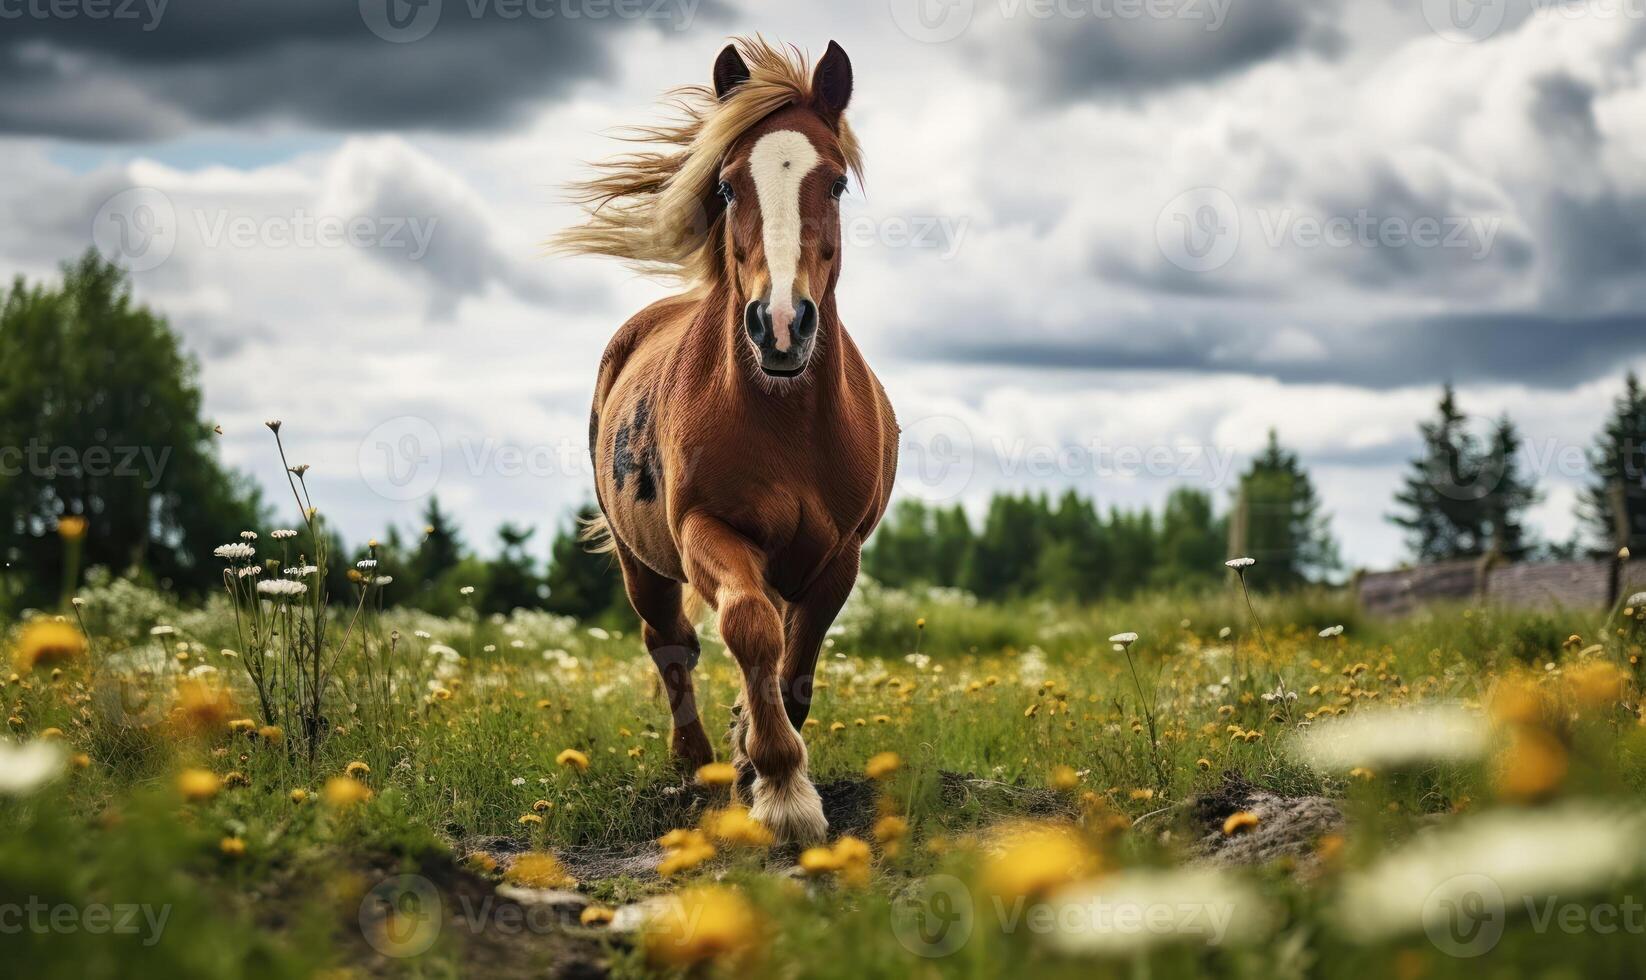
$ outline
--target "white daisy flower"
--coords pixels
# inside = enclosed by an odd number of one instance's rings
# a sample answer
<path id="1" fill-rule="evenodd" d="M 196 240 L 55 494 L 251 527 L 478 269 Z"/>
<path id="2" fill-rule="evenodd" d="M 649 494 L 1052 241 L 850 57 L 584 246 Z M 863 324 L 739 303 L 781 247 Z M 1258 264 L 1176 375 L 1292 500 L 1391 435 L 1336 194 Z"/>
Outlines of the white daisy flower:
<path id="1" fill-rule="evenodd" d="M 231 543 L 219 546 L 213 550 L 214 556 L 231 561 L 238 561 L 249 560 L 255 556 L 255 548 L 245 543 Z"/>
<path id="2" fill-rule="evenodd" d="M 1332 638 L 1343 635 L 1345 628 L 1343 625 L 1335 625 L 1319 631 L 1318 636 L 1321 638 Z"/>
<path id="3" fill-rule="evenodd" d="M 177 632 L 174 627 L 169 625 L 158 625 L 151 628 L 149 632 L 151 636 L 157 637 L 173 635 Z"/>
<path id="4" fill-rule="evenodd" d="M 610 633 L 605 629 L 598 627 L 592 627 L 587 630 L 587 634 L 592 638 L 603 641 L 610 639 Z"/>
<path id="5" fill-rule="evenodd" d="M 261 566 L 257 565 L 247 565 L 239 569 L 237 573 L 240 578 L 255 577 L 261 575 L 263 570 Z"/>
<path id="6" fill-rule="evenodd" d="M 270 537 L 275 540 L 288 540 L 296 537 L 297 531 L 289 529 L 278 529 L 270 532 Z"/>
<path id="7" fill-rule="evenodd" d="M 476 590 L 474 586 L 464 586 L 459 589 L 461 595 L 466 596 L 473 595 Z"/>
<path id="8" fill-rule="evenodd" d="M 1109 642 L 1115 644 L 1120 647 L 1128 647 L 1134 643 L 1139 639 L 1139 635 L 1135 632 L 1122 632 L 1109 637 Z"/>
<path id="9" fill-rule="evenodd" d="M 1248 557 L 1238 557 L 1226 561 L 1224 565 L 1239 572 L 1256 564 L 1255 559 Z"/>
<path id="10" fill-rule="evenodd" d="M 258 536 L 255 531 L 247 530 L 240 532 L 240 538 L 244 541 L 249 542 L 257 540 Z"/>

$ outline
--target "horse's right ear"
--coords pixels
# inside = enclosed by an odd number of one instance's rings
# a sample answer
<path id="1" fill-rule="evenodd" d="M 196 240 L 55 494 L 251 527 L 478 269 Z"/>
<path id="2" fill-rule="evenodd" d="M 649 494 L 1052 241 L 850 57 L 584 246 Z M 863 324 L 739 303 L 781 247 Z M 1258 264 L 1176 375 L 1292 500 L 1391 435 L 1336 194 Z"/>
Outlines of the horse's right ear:
<path id="1" fill-rule="evenodd" d="M 713 70 L 713 84 L 716 97 L 722 100 L 737 86 L 750 78 L 749 69 L 734 44 L 728 44 L 720 53 L 716 59 Z"/>

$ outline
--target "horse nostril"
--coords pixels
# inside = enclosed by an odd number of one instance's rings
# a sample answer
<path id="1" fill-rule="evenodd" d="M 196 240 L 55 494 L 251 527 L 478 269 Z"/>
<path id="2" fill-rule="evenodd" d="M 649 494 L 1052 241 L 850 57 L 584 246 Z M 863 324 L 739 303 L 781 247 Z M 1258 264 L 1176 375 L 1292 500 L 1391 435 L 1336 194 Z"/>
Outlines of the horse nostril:
<path id="1" fill-rule="evenodd" d="M 808 338 L 816 332 L 818 324 L 818 316 L 815 304 L 810 299 L 803 299 L 799 305 L 793 328 L 796 336 L 802 339 Z"/>
<path id="2" fill-rule="evenodd" d="M 763 345 L 770 334 L 768 325 L 769 319 L 766 306 L 758 301 L 752 301 L 745 307 L 745 328 L 750 338 L 757 346 Z"/>

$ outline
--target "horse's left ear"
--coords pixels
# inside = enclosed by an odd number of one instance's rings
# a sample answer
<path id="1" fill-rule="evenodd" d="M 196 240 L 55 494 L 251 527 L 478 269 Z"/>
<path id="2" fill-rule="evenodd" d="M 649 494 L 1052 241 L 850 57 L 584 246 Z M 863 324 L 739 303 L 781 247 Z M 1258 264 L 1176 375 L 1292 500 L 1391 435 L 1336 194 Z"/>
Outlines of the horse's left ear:
<path id="1" fill-rule="evenodd" d="M 851 97 L 853 82 L 851 63 L 844 49 L 831 39 L 824 55 L 817 65 L 812 80 L 812 88 L 814 107 L 832 126 L 837 124 Z"/>

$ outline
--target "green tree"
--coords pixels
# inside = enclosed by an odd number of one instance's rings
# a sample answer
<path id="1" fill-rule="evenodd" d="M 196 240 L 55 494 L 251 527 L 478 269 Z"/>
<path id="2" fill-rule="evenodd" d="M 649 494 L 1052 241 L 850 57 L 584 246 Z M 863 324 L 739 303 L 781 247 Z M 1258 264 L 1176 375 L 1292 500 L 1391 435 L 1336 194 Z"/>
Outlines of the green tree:
<path id="1" fill-rule="evenodd" d="M 599 516 L 599 509 L 592 504 L 584 504 L 569 527 L 559 530 L 551 546 L 550 564 L 546 581 L 548 593 L 543 605 L 549 611 L 582 619 L 592 619 L 614 611 L 628 610 L 620 569 L 611 555 L 590 553 L 579 539 L 579 528 L 587 521 Z"/>
<path id="2" fill-rule="evenodd" d="M 1423 443 L 1421 455 L 1411 462 L 1410 472 L 1395 499 L 1402 511 L 1388 518 L 1407 532 L 1408 545 L 1416 558 L 1424 562 L 1482 555 L 1490 544 L 1490 529 L 1485 500 L 1496 477 L 1480 468 L 1486 457 L 1467 428 L 1467 419 L 1458 408 L 1451 384 L 1444 387 L 1436 420 L 1419 424 Z"/>
<path id="3" fill-rule="evenodd" d="M 1038 498 L 1027 495 L 1000 494 L 991 499 L 988 511 L 962 575 L 964 587 L 983 599 L 1000 599 L 1026 594 L 1035 590 L 1035 575 L 1045 534 L 1049 507 L 1044 497 Z"/>
<path id="4" fill-rule="evenodd" d="M 535 535 L 536 528 L 522 528 L 511 523 L 504 523 L 498 531 L 501 547 L 498 555 L 488 564 L 487 589 L 482 606 L 483 612 L 507 614 L 516 609 L 530 609 L 538 606 L 542 598 L 540 591 L 544 585 L 537 572 L 536 562 L 527 549 L 530 539 Z"/>
<path id="5" fill-rule="evenodd" d="M 1095 601 L 1105 590 L 1110 569 L 1109 544 L 1107 534 L 1092 502 L 1071 489 L 1060 498 L 1055 510 L 1045 515 L 1043 538 L 1034 572 L 1035 588 L 1048 597 L 1086 602 Z"/>
<path id="6" fill-rule="evenodd" d="M 1646 555 L 1646 394 L 1633 371 L 1626 376 L 1624 390 L 1614 401 L 1612 411 L 1589 454 L 1592 482 L 1583 492 L 1579 502 L 1579 517 L 1590 538 L 1608 552 L 1627 545 L 1634 555 Z"/>
<path id="7" fill-rule="evenodd" d="M 918 499 L 904 499 L 896 504 L 874 533 L 863 555 L 863 571 L 878 582 L 895 587 L 906 587 L 919 582 L 933 582 L 934 571 L 932 557 L 932 516 L 924 502 Z"/>
<path id="8" fill-rule="evenodd" d="M 1529 476 L 1522 473 L 1520 455 L 1523 440 L 1512 420 L 1505 413 L 1495 424 L 1482 467 L 1483 472 L 1497 474 L 1483 501 L 1483 510 L 1493 552 L 1513 560 L 1521 559 L 1531 550 L 1531 544 L 1525 525 L 1525 512 L 1542 498 Z"/>
<path id="9" fill-rule="evenodd" d="M 1253 588 L 1290 588 L 1322 578 L 1340 565 L 1337 550 L 1313 483 L 1296 454 L 1280 446 L 1277 432 L 1271 429 L 1265 447 L 1240 479 L 1229 549 L 1258 561 L 1245 577 Z"/>
<path id="10" fill-rule="evenodd" d="M 1169 494 L 1162 513 L 1157 565 L 1153 576 L 1156 583 L 1168 587 L 1183 587 L 1206 583 L 1215 579 L 1220 571 L 1227 544 L 1226 522 L 1214 515 L 1212 495 L 1189 487 L 1178 487 Z"/>
<path id="11" fill-rule="evenodd" d="M 410 563 L 409 571 L 413 579 L 413 586 L 420 593 L 433 589 L 449 571 L 457 567 L 465 556 L 464 544 L 451 516 L 441 508 L 437 496 L 431 496 L 423 515 L 423 535 Z"/>
<path id="12" fill-rule="evenodd" d="M 1157 550 L 1159 542 L 1153 516 L 1145 507 L 1133 512 L 1111 507 L 1106 529 L 1112 561 L 1108 576 L 1108 593 L 1123 598 L 1136 594 L 1148 584 L 1155 568 Z"/>
<path id="13" fill-rule="evenodd" d="M 41 604 L 55 598 L 64 572 L 56 525 L 66 515 L 87 519 L 81 564 L 140 571 L 162 585 L 192 595 L 220 586 L 221 563 L 212 557 L 212 548 L 259 524 L 259 496 L 251 483 L 218 462 L 212 426 L 202 420 L 198 367 L 163 317 L 133 302 L 125 273 L 90 250 L 82 259 L 65 265 L 62 284 L 52 287 L 15 280 L 0 310 L 0 510 L 8 563 L 25 570 L 22 601 Z"/>

